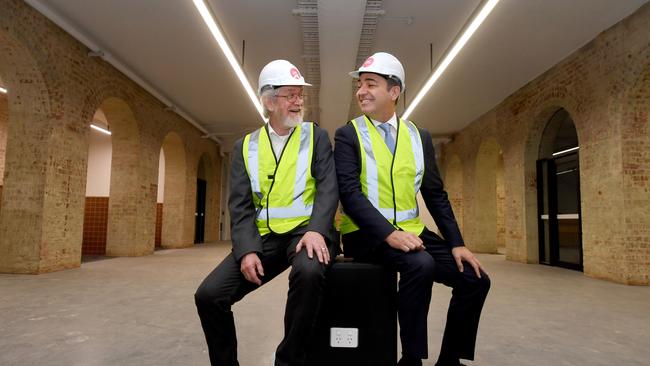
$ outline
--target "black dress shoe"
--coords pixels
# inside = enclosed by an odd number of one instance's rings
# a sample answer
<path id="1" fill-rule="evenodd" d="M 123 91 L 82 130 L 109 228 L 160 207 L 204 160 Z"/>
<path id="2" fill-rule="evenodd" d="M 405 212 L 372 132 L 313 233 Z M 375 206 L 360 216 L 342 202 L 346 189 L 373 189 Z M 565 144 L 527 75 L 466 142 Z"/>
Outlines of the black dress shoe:
<path id="1" fill-rule="evenodd" d="M 417 358 L 413 358 L 408 356 L 403 356 L 399 361 L 396 366 L 422 366 L 422 360 Z"/>

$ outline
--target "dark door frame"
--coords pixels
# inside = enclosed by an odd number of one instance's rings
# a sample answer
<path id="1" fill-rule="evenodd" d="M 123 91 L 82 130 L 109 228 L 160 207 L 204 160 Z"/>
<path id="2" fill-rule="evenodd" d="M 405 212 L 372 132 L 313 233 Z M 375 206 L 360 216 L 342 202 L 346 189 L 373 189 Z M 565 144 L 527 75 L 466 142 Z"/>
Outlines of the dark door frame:
<path id="1" fill-rule="evenodd" d="M 205 224 L 206 199 L 207 187 L 207 181 L 199 178 L 197 180 L 197 186 L 195 218 L 195 236 L 194 243 L 196 244 L 204 242 Z"/>
<path id="2" fill-rule="evenodd" d="M 538 210 L 537 217 L 539 242 L 538 240 L 539 254 L 539 263 L 576 270 L 583 271 L 582 219 L 579 165 L 579 159 L 578 152 L 576 151 L 549 158 L 539 159 L 536 164 L 537 168 L 537 196 Z M 557 181 L 556 174 L 556 166 L 555 161 L 572 155 L 576 155 L 578 174 L 577 178 L 578 180 L 577 190 L 578 200 L 578 218 L 579 238 L 580 242 L 579 249 L 579 264 L 561 261 L 559 254 L 559 233 Z M 541 215 L 548 215 L 549 233 L 549 252 L 550 258 L 546 258 L 545 243 L 545 232 L 544 221 Z M 544 213 L 544 191 L 547 187 L 548 207 L 548 213 Z M 547 168 L 548 183 L 544 181 L 543 167 L 545 164 Z"/>

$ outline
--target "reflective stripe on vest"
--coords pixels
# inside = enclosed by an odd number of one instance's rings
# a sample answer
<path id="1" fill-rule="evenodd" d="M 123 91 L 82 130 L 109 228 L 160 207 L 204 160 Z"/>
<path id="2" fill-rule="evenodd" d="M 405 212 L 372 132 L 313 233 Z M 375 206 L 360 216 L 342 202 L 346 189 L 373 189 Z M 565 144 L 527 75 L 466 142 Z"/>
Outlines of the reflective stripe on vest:
<path id="1" fill-rule="evenodd" d="M 286 233 L 301 225 L 308 223 L 312 212 L 315 194 L 315 181 L 311 175 L 311 164 L 313 149 L 313 123 L 303 122 L 295 128 L 286 143 L 282 153 L 277 163 L 266 128 L 261 128 L 246 136 L 244 140 L 242 152 L 250 181 L 253 195 L 253 202 L 256 208 L 256 223 L 261 235 L 265 235 L 271 232 L 278 233 Z"/>
<path id="2" fill-rule="evenodd" d="M 400 120 L 398 129 L 395 153 L 391 155 L 373 124 L 364 115 L 352 121 L 358 136 L 361 150 L 361 181 L 364 194 L 375 208 L 388 220 L 397 227 L 407 231 L 413 232 L 419 235 L 424 226 L 419 219 L 419 212 L 416 197 L 421 185 L 424 172 L 424 162 L 422 142 L 417 128 L 412 122 Z M 344 216 L 340 229 L 343 234 L 359 229 L 349 217 Z M 400 189 L 406 185 L 411 186 L 413 190 Z M 380 196 L 380 192 L 384 193 L 384 197 Z M 380 178 L 379 174 L 386 174 Z"/>

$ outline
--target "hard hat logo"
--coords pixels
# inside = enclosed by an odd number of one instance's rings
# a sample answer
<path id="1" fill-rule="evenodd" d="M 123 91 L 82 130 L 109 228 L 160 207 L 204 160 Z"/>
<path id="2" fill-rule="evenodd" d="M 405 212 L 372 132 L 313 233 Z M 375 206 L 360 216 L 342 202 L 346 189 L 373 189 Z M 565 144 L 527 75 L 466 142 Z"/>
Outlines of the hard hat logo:
<path id="1" fill-rule="evenodd" d="M 374 58 L 372 57 L 370 57 L 364 62 L 363 67 L 368 67 L 373 64 L 374 60 Z"/>
<path id="2" fill-rule="evenodd" d="M 300 79 L 301 77 L 300 73 L 296 68 L 292 68 L 290 71 L 291 74 L 294 79 Z"/>

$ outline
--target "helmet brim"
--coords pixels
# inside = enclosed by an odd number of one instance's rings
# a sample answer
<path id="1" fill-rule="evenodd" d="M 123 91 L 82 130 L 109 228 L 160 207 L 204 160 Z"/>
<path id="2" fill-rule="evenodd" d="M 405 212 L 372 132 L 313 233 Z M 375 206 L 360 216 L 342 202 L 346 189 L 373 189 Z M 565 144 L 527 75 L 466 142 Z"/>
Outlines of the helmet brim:
<path id="1" fill-rule="evenodd" d="M 275 88 L 286 86 L 313 86 L 312 84 L 305 82 L 295 82 L 297 83 L 285 84 L 281 84 L 277 85 L 267 84 L 263 86 L 258 89 L 258 94 L 260 94 L 263 89 L 268 86 Z"/>

